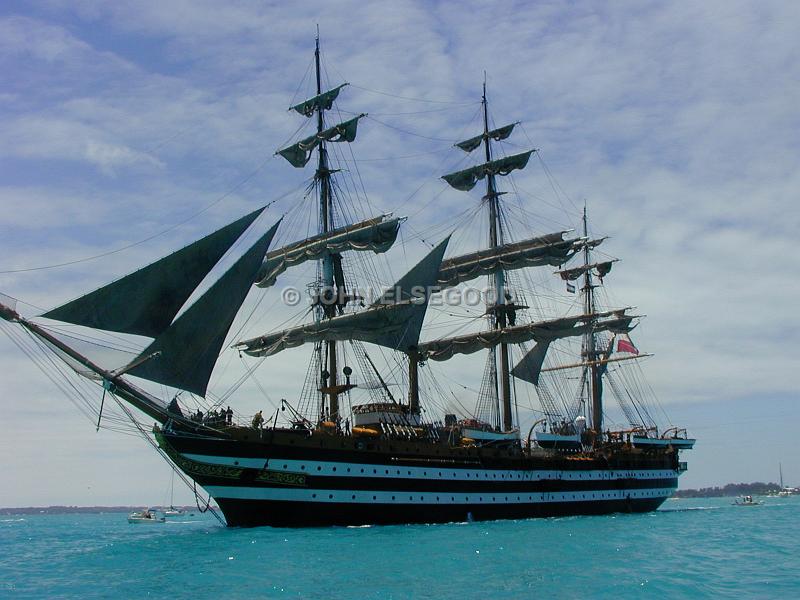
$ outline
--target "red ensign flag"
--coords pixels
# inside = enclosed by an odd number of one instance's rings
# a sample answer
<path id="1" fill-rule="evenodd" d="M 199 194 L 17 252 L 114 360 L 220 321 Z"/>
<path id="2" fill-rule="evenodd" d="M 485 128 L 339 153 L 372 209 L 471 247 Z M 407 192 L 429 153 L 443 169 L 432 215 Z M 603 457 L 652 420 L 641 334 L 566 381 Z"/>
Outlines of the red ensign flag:
<path id="1" fill-rule="evenodd" d="M 620 338 L 617 343 L 617 352 L 625 352 L 635 354 L 639 353 L 638 349 L 628 340 Z"/>

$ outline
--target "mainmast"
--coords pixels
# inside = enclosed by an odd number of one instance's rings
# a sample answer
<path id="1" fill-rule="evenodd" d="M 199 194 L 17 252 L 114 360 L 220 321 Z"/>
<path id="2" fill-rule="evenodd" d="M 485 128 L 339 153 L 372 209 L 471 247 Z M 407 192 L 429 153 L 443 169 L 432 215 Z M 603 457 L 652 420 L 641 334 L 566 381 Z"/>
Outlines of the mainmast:
<path id="1" fill-rule="evenodd" d="M 329 169 L 326 144 L 321 135 L 324 130 L 324 103 L 317 105 L 317 135 L 320 140 L 318 147 L 318 166 L 315 176 L 318 182 L 320 214 L 320 233 L 325 234 L 333 229 L 330 184 L 331 173 Z M 321 374 L 323 395 L 327 390 L 328 398 L 328 418 L 336 424 L 339 414 L 337 384 L 337 346 L 335 341 L 327 341 L 327 363 Z M 325 319 L 335 316 L 338 298 L 334 283 L 334 261 L 332 253 L 326 252 L 322 260 L 322 281 L 320 297 Z M 316 35 L 315 46 L 316 92 L 318 97 L 322 95 L 320 58 L 319 34 Z"/>
<path id="2" fill-rule="evenodd" d="M 509 368 L 509 353 L 508 344 L 500 344 L 500 364 L 499 377 L 500 391 L 499 398 L 502 404 L 503 431 L 509 431 L 512 427 L 511 394 Z M 502 234 L 502 229 L 499 216 L 499 194 L 496 190 L 495 175 L 490 172 L 487 176 L 486 194 L 485 198 L 489 205 L 489 234 L 490 248 L 496 248 L 503 243 Z M 493 311 L 495 328 L 504 329 L 507 325 L 508 316 L 506 312 L 505 299 L 505 274 L 503 269 L 498 269 L 494 274 L 495 304 Z M 483 111 L 485 160 L 490 163 L 492 158 L 488 119 L 488 105 L 486 95 L 486 84 L 484 80 L 482 100 Z M 492 360 L 496 360 L 494 347 L 492 351 Z"/>
<path id="3" fill-rule="evenodd" d="M 486 95 L 486 84 L 484 80 L 482 97 L 483 119 L 483 133 L 455 145 L 466 152 L 471 152 L 484 145 L 485 163 L 443 176 L 446 182 L 456 189 L 463 191 L 470 191 L 480 179 L 486 178 L 486 194 L 483 199 L 487 202 L 489 209 L 489 252 L 499 255 L 505 252 L 499 198 L 504 192 L 497 192 L 496 175 L 506 176 L 513 170 L 526 168 L 530 155 L 536 150 L 532 150 L 498 159 L 493 159 L 491 144 L 492 140 L 499 141 L 507 138 L 511 135 L 516 123 L 489 130 L 488 105 Z M 515 324 L 515 313 L 518 308 L 507 294 L 504 268 L 499 260 L 496 266 L 491 268 L 495 295 L 493 306 L 487 308 L 492 317 L 493 330 L 503 330 Z M 509 347 L 505 342 L 500 344 L 500 369 L 491 369 L 500 375 L 494 379 L 494 394 L 502 405 L 502 420 L 502 430 L 509 431 L 513 426 L 513 416 L 511 404 L 511 389 L 509 363 Z M 490 359 L 492 366 L 497 364 L 496 349 L 493 345 L 490 349 Z M 500 427 L 499 418 L 496 425 Z"/>
<path id="4" fill-rule="evenodd" d="M 594 327 L 596 319 L 596 311 L 594 291 L 595 287 L 592 280 L 590 249 L 590 244 L 586 243 L 583 248 L 584 258 L 584 285 L 582 290 L 584 295 L 584 314 L 589 317 L 587 330 L 584 339 L 584 350 L 587 373 L 585 379 L 587 387 L 587 396 L 591 401 L 591 427 L 598 437 L 602 435 L 603 419 L 602 392 L 602 374 L 601 367 L 598 361 L 598 355 Z M 588 228 L 586 207 L 584 205 L 583 216 L 583 230 L 584 238 L 588 240 Z"/>

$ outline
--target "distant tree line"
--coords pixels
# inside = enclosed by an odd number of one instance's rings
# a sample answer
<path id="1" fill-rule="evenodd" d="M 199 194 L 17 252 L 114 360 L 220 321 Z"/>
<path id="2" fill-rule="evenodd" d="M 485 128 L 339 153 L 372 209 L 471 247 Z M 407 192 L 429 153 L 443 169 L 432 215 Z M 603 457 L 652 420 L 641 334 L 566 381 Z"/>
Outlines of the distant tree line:
<path id="1" fill-rule="evenodd" d="M 129 512 L 142 509 L 141 505 L 137 506 L 60 506 L 0 508 L 0 515 L 39 514 L 77 514 Z M 194 506 L 175 507 L 194 510 Z"/>
<path id="2" fill-rule="evenodd" d="M 674 497 L 683 498 L 712 497 L 738 496 L 745 495 L 764 495 L 770 493 L 777 493 L 780 489 L 779 484 L 775 483 L 754 482 L 752 483 L 730 483 L 721 487 L 709 487 L 697 489 L 688 489 L 678 490 L 674 493 Z"/>

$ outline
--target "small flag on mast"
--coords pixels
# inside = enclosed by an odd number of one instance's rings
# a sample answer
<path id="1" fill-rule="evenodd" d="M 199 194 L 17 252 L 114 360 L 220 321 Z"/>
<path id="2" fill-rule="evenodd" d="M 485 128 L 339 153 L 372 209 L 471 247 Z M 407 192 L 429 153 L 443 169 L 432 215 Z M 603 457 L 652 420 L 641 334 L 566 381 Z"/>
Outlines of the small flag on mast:
<path id="1" fill-rule="evenodd" d="M 573 295 L 576 291 L 576 288 L 574 284 L 572 284 L 569 282 L 566 283 L 566 288 L 569 293 L 573 293 Z"/>
<path id="2" fill-rule="evenodd" d="M 624 339 L 620 338 L 617 342 L 617 352 L 623 352 L 630 353 L 636 355 L 640 354 L 638 350 L 629 339 Z"/>

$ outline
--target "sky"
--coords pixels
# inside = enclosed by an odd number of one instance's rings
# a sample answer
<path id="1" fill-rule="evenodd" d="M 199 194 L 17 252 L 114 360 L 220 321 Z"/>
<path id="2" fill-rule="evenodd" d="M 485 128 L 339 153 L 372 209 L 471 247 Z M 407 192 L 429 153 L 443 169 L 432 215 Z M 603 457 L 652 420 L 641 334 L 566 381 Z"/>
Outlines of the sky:
<path id="1" fill-rule="evenodd" d="M 580 207 L 587 202 L 593 235 L 608 236 L 602 251 L 621 260 L 607 280 L 610 296 L 647 317 L 631 336 L 639 348 L 656 355 L 645 364 L 649 380 L 670 419 L 699 438 L 681 487 L 776 479 L 780 461 L 787 483 L 800 485 L 795 437 L 800 425 L 797 379 L 797 250 L 800 129 L 800 51 L 795 32 L 800 6 L 784 2 L 469 2 L 202 2 L 9 1 L 0 8 L 0 292 L 20 299 L 23 314 L 34 315 L 132 271 L 260 206 L 272 203 L 257 225 L 263 229 L 287 215 L 275 244 L 313 233 L 313 222 L 300 220 L 304 188 L 313 169 L 294 169 L 273 153 L 303 135 L 304 118 L 285 109 L 311 92 L 308 74 L 319 24 L 326 84 L 350 83 L 337 102 L 342 119 L 365 111 L 346 171 L 360 191 L 352 212 L 365 217 L 385 211 L 409 217 L 394 251 L 375 259 L 387 285 L 459 224 L 448 255 L 476 248 L 475 220 L 465 223 L 464 212 L 477 207 L 481 194 L 450 191 L 438 176 L 475 162 L 451 145 L 478 133 L 480 86 L 486 76 L 493 125 L 522 122 L 502 150 L 509 154 L 536 147 L 540 151 L 513 180 L 516 231 L 532 235 L 579 227 Z M 5 336 L 1 336 L 0 506 L 67 504 L 151 504 L 165 501 L 171 471 L 141 438 L 95 427 Z M 273 411 L 276 399 L 296 397 L 307 366 L 305 356 L 293 349 L 262 364 L 237 399 L 237 412 Z M 247 301 L 261 309 L 250 325 L 267 331 L 298 314 L 279 305 L 275 289 L 252 291 Z M 451 380 L 478 387 L 481 362 L 470 359 L 444 373 Z M 239 359 L 226 356 L 212 385 L 221 390 L 234 379 L 227 369 Z M 302 285 L 312 270 L 283 275 L 281 285 Z M 439 314 L 435 332 L 446 333 Z M 180 490 L 175 502 L 192 498 Z"/>

